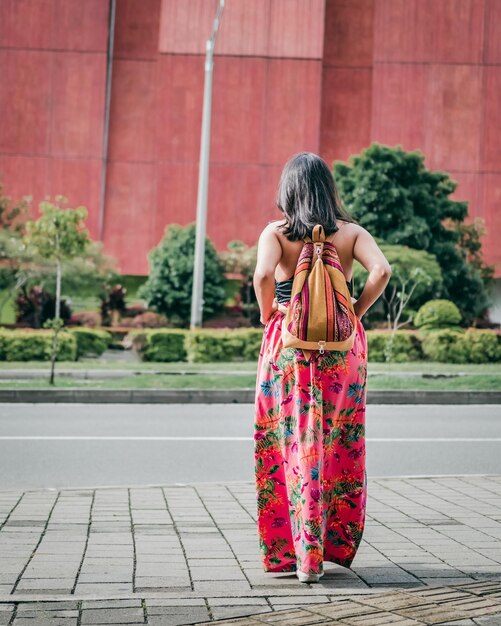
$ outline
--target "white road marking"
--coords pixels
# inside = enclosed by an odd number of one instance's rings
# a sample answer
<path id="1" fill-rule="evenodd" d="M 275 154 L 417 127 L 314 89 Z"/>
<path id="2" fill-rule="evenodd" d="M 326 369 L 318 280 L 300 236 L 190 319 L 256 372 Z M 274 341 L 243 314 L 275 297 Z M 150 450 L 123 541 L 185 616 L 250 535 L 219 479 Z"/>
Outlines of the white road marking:
<path id="1" fill-rule="evenodd" d="M 254 441 L 253 437 L 245 436 L 103 436 L 99 435 L 95 436 L 87 435 L 80 436 L 48 435 L 41 436 L 33 435 L 26 436 L 10 435 L 0 436 L 0 440 L 88 440 L 144 441 Z M 485 437 L 481 438 L 469 437 L 459 437 L 397 438 L 373 438 L 369 437 L 365 439 L 368 442 L 428 442 L 432 443 L 437 442 L 501 442 L 501 437 Z"/>

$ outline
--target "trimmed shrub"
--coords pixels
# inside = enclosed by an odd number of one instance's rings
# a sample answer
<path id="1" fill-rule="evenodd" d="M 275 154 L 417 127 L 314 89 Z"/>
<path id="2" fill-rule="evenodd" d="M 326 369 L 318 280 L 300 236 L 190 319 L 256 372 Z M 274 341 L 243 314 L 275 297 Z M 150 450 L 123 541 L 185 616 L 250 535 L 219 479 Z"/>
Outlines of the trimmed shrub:
<path id="1" fill-rule="evenodd" d="M 424 353 L 430 360 L 439 362 L 460 363 L 467 363 L 469 360 L 468 347 L 464 339 L 465 332 L 451 329 L 443 329 L 441 330 L 432 330 L 424 335 L 422 341 L 422 348 Z"/>
<path id="2" fill-rule="evenodd" d="M 196 363 L 257 360 L 262 341 L 263 329 L 240 329 L 238 330 L 208 330 L 192 331 L 187 334 L 185 342 L 188 361 Z"/>
<path id="3" fill-rule="evenodd" d="M 6 330 L 2 329 L 0 332 L 0 359 L 8 361 L 50 361 L 52 346 L 52 339 L 53 335 L 52 331 L 44 330 Z M 63 331 L 59 333 L 58 340 L 57 361 L 75 361 L 77 357 L 77 341 L 75 337 L 71 332 Z"/>
<path id="4" fill-rule="evenodd" d="M 392 338 L 392 332 L 388 331 L 367 330 L 366 332 L 368 343 L 368 356 L 370 361 L 375 362 L 399 362 L 416 361 L 423 358 L 420 340 L 414 332 L 405 330 L 396 331 Z"/>
<path id="5" fill-rule="evenodd" d="M 499 344 L 498 337 L 495 331 L 485 330 L 481 330 L 473 328 L 468 328 L 462 337 L 466 347 L 468 355 L 468 361 L 471 363 L 478 363 L 495 362 L 501 360 L 501 345 Z"/>
<path id="6" fill-rule="evenodd" d="M 138 352 L 144 361 L 157 362 L 177 362 L 186 360 L 185 339 L 187 331 L 180 329 L 146 329 L 128 332 L 123 344 L 131 346 Z"/>
<path id="7" fill-rule="evenodd" d="M 7 340 L 6 337 L 6 333 L 8 333 L 12 331 L 7 331 L 4 327 L 0 327 L 0 361 L 5 361 L 6 359 L 6 344 Z"/>
<path id="8" fill-rule="evenodd" d="M 77 358 L 84 356 L 100 356 L 108 347 L 112 342 L 112 335 L 108 332 L 100 329 L 80 328 L 70 328 L 69 331 L 76 338 L 77 344 Z"/>
<path id="9" fill-rule="evenodd" d="M 441 362 L 462 363 L 483 363 L 501 361 L 501 348 L 497 334 L 493 331 L 470 328 L 465 331 L 460 331 L 449 329 L 428 332 L 424 335 L 422 341 L 423 351 L 430 359 Z"/>
<path id="10" fill-rule="evenodd" d="M 413 321 L 415 327 L 425 331 L 430 330 L 443 329 L 453 327 L 457 327 L 461 321 L 461 314 L 457 306 L 452 301 L 444 299 L 434 299 L 427 302 L 420 307 Z"/>
<path id="11" fill-rule="evenodd" d="M 385 349 L 388 333 L 387 331 L 370 330 L 366 330 L 368 353 L 369 360 L 375 362 L 385 362 Z"/>

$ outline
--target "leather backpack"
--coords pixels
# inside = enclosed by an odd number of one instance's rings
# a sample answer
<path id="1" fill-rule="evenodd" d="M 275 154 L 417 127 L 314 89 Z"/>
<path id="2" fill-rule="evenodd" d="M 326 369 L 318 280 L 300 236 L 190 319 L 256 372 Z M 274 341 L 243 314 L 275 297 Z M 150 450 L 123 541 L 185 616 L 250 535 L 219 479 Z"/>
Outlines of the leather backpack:
<path id="1" fill-rule="evenodd" d="M 312 351 L 347 351 L 353 347 L 356 331 L 357 319 L 348 287 L 335 245 L 326 237 L 323 227 L 318 224 L 313 228 L 311 237 L 306 238 L 295 269 L 290 302 L 288 307 L 279 307 L 285 314 L 282 324 L 282 342 L 284 347 L 292 347 L 302 349 L 306 359 L 310 358 Z"/>

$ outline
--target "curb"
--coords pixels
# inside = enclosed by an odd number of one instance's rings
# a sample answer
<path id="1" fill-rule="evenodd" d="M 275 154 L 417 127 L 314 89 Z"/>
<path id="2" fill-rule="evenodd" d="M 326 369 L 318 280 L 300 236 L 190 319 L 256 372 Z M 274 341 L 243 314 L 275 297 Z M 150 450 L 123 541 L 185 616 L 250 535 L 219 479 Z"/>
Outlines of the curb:
<path id="1" fill-rule="evenodd" d="M 254 404 L 255 389 L 216 390 L 212 389 L 120 389 L 67 388 L 69 389 L 0 389 L 0 403 L 71 403 L 142 404 Z M 501 391 L 462 391 L 390 390 L 367 390 L 367 404 L 417 404 L 442 405 L 489 404 L 494 405 L 501 404 Z"/>

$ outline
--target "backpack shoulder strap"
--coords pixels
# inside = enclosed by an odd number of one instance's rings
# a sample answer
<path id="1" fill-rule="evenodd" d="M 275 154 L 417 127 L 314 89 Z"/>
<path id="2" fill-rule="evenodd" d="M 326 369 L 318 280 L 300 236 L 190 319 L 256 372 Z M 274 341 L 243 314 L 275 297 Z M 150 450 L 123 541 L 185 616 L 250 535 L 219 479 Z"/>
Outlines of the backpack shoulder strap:
<path id="1" fill-rule="evenodd" d="M 312 230 L 312 238 L 313 242 L 324 242 L 326 238 L 325 236 L 325 232 L 323 226 L 319 224 L 317 224 Z"/>
<path id="2" fill-rule="evenodd" d="M 337 225 L 335 232 L 328 236 L 325 235 L 325 231 L 322 225 L 318 224 L 312 229 L 312 237 L 306 236 L 302 241 L 310 243 L 315 242 L 332 242 L 333 237 L 339 229 Z"/>

